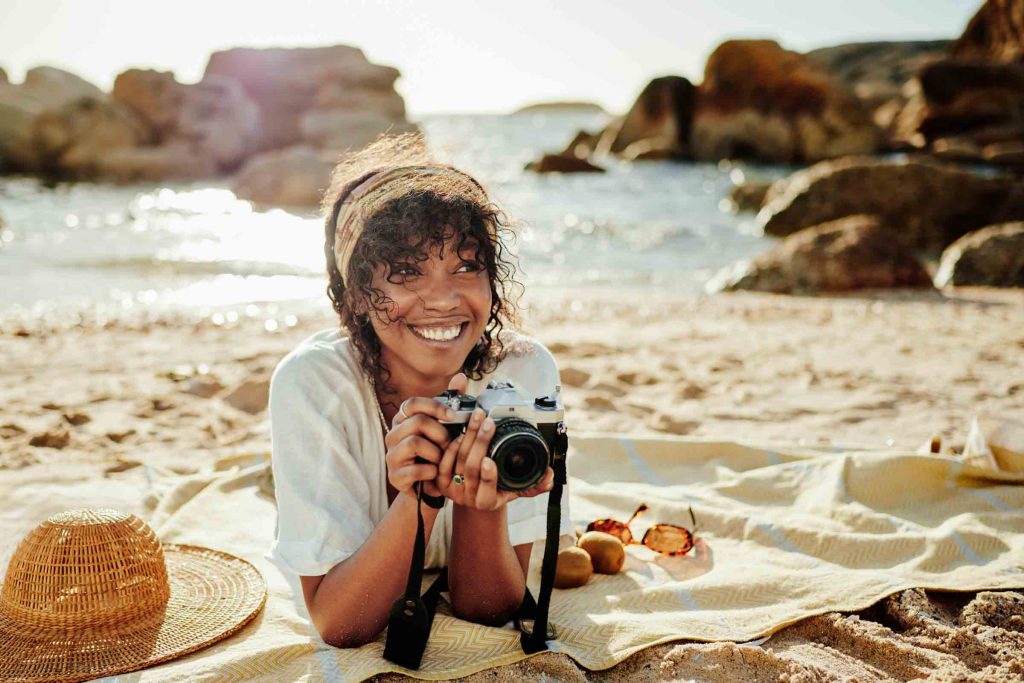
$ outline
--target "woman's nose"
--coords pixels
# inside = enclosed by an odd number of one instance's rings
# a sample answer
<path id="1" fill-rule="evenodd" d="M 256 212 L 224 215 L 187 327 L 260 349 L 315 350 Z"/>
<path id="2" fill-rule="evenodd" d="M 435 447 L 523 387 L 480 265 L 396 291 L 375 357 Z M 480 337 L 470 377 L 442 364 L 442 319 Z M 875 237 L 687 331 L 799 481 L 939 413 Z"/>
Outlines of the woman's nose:
<path id="1" fill-rule="evenodd" d="M 457 308 L 459 304 L 460 294 L 455 282 L 446 272 L 427 278 L 427 286 L 420 292 L 426 309 L 445 312 Z"/>

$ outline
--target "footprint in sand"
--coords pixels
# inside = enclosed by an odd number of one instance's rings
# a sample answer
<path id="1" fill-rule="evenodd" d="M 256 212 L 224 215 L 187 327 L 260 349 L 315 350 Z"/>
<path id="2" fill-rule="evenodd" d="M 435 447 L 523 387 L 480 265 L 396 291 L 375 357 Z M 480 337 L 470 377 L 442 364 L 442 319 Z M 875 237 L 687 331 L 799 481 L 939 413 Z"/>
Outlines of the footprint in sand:
<path id="1" fill-rule="evenodd" d="M 581 387 L 590 379 L 591 374 L 584 370 L 570 366 L 560 369 L 559 373 L 561 381 L 565 386 L 576 387 Z"/>

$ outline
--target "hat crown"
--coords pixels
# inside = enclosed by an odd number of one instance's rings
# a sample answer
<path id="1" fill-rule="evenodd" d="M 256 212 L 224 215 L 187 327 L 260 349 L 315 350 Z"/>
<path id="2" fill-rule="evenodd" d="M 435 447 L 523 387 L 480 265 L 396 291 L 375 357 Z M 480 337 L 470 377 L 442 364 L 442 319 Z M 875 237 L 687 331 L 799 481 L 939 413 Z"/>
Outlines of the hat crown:
<path id="1" fill-rule="evenodd" d="M 152 618 L 161 618 L 170 595 L 168 576 L 161 543 L 151 528 L 135 515 L 111 510 L 80 509 L 63 512 L 49 518 L 27 534 L 15 549 L 0 591 L 0 613 L 17 622 L 48 630 L 78 630 L 93 626 L 116 627 L 120 624 L 135 628 Z"/>

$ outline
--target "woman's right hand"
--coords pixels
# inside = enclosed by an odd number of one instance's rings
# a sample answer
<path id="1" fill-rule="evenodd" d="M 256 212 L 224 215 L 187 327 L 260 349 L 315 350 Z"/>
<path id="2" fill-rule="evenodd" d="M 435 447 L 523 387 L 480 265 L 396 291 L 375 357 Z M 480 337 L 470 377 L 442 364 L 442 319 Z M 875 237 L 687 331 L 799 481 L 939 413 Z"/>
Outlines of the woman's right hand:
<path id="1" fill-rule="evenodd" d="M 434 483 L 438 473 L 438 464 L 450 441 L 447 430 L 439 421 L 452 419 L 456 416 L 452 410 L 433 398 L 423 397 L 412 397 L 404 401 L 392 421 L 392 427 L 385 437 L 386 454 L 385 458 L 389 482 L 399 491 L 416 497 L 415 482 L 423 482 L 424 494 L 440 497 L 440 492 Z M 462 386 L 460 390 L 464 391 L 466 381 L 463 373 L 459 373 L 450 381 L 450 388 Z"/>

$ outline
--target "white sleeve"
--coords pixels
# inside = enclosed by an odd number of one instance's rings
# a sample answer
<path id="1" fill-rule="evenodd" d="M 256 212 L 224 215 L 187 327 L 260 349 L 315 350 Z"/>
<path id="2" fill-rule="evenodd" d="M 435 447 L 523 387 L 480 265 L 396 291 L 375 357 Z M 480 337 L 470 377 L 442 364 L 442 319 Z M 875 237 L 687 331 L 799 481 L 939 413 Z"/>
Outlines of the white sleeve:
<path id="1" fill-rule="evenodd" d="M 547 532 L 547 510 L 549 494 L 545 493 L 532 498 L 521 498 L 511 501 L 507 506 L 508 533 L 511 545 L 519 545 L 545 539 Z M 509 370 L 509 378 L 531 396 L 546 395 L 561 383 L 556 361 L 548 349 L 537 341 L 532 352 L 525 359 L 523 364 Z M 575 542 L 575 533 L 570 515 L 568 485 L 562 491 L 561 506 L 560 535 L 572 535 Z"/>
<path id="2" fill-rule="evenodd" d="M 331 374 L 309 357 L 297 355 L 287 357 L 277 366 L 271 381 L 269 405 L 272 443 L 272 466 L 278 513 L 276 535 L 269 556 L 281 568 L 303 576 L 320 576 L 353 554 L 372 533 L 373 525 L 370 516 L 370 490 L 365 473 L 352 452 L 346 428 L 354 434 L 360 416 L 346 414 L 345 403 L 339 394 L 345 387 L 331 386 Z"/>

